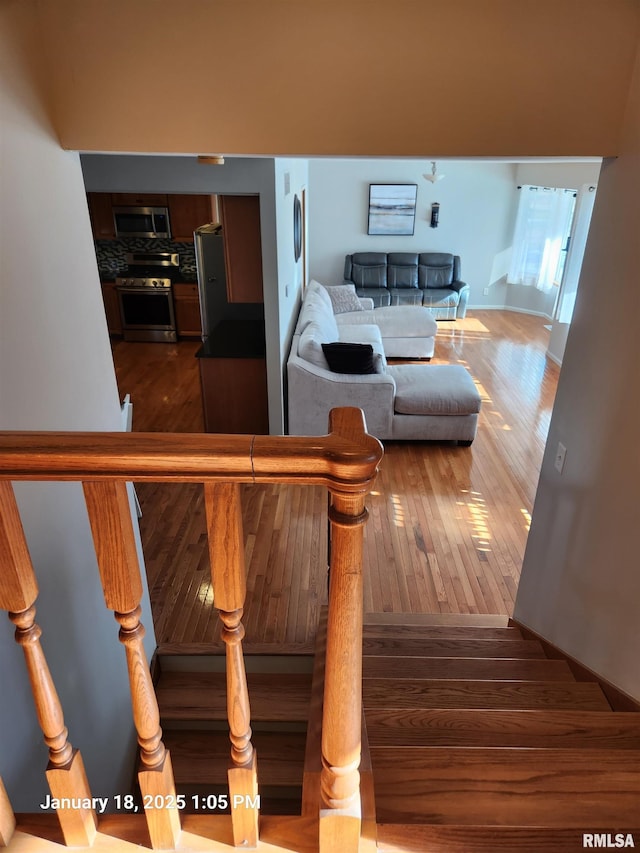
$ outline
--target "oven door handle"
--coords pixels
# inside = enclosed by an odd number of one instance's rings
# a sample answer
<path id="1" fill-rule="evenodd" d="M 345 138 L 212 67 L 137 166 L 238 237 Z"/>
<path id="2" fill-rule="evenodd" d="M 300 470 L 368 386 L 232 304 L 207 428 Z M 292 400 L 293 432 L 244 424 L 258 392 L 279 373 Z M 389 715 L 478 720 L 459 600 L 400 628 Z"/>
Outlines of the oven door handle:
<path id="1" fill-rule="evenodd" d="M 116 286 L 116 291 L 122 293 L 145 293 L 152 294 L 154 293 L 164 295 L 171 294 L 173 290 L 169 287 L 157 288 L 145 286 L 136 287 L 134 286 Z"/>

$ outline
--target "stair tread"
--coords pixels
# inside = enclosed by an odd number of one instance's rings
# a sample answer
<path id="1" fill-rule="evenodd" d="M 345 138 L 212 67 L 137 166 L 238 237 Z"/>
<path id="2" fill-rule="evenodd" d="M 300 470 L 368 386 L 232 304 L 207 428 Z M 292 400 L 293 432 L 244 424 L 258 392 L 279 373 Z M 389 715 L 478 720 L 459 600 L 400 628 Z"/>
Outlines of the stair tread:
<path id="1" fill-rule="evenodd" d="M 407 679 L 367 678 L 363 682 L 363 699 L 365 709 L 458 708 L 490 708 L 501 709 L 530 708 L 598 710 L 611 711 L 610 706 L 599 685 L 593 682 L 528 682 L 457 681 L 435 680 L 416 683 Z"/>
<path id="2" fill-rule="evenodd" d="M 583 849 L 582 830 L 574 828 L 521 826 L 511 827 L 476 825 L 459 826 L 441 825 L 402 825 L 386 823 L 378 825 L 378 848 L 381 853 L 423 853 L 427 850 L 431 853 L 493 853 L 499 851 L 525 853 L 575 853 Z M 630 828 L 622 829 L 618 826 L 607 828 L 614 837 L 616 833 L 631 833 L 637 839 L 640 835 L 640 821 L 636 821 Z"/>
<path id="3" fill-rule="evenodd" d="M 627 825 L 637 822 L 640 791 L 640 750 L 614 750 L 475 748 L 439 748 L 407 747 L 393 750 L 371 748 L 378 818 L 379 822 L 408 823 L 437 823 L 559 826 L 594 829 L 599 827 Z"/>
<path id="4" fill-rule="evenodd" d="M 501 615 L 489 614 L 457 614 L 445 613 L 431 614 L 413 613 L 367 612 L 364 616 L 364 626 L 387 624 L 392 625 L 454 626 L 497 627 L 509 627 L 509 617 Z"/>
<path id="5" fill-rule="evenodd" d="M 409 624 L 365 624 L 363 628 L 363 638 L 382 638 L 386 637 L 405 638 L 468 638 L 514 640 L 520 640 L 524 639 L 522 631 L 514 626 L 502 627 L 467 625 L 431 625 Z"/>
<path id="6" fill-rule="evenodd" d="M 412 710 L 369 710 L 365 711 L 370 747 L 425 746 L 508 746 L 526 748 L 541 747 L 576 748 L 640 749 L 640 714 L 631 712 L 556 710 L 434 709 Z"/>
<path id="7" fill-rule="evenodd" d="M 525 659 L 548 659 L 541 644 L 536 641 L 517 639 L 510 640 L 475 638 L 441 638 L 387 637 L 383 638 L 363 637 L 363 656 L 438 657 L 461 657 Z"/>
<path id="8" fill-rule="evenodd" d="M 363 678 L 389 678 L 400 679 L 404 678 L 416 681 L 427 679 L 452 680 L 467 679 L 471 680 L 512 681 L 575 681 L 573 674 L 565 661 L 545 659 L 541 660 L 482 658 L 427 658 L 392 656 L 374 656 L 370 655 L 363 659 Z"/>
<path id="9" fill-rule="evenodd" d="M 207 784 L 214 785 L 227 785 L 227 771 L 230 765 L 230 740 L 227 732 L 218 732 L 191 730 L 165 730 L 163 737 L 165 745 L 170 751 L 176 784 L 181 785 Z M 259 732 L 253 731 L 252 741 L 258 756 L 260 785 L 271 786 L 301 785 L 306 734 L 297 732 Z"/>
<path id="10" fill-rule="evenodd" d="M 226 700 L 226 673 L 170 671 L 162 674 L 156 688 L 156 693 L 162 720 L 227 720 Z M 251 711 L 251 718 L 255 721 L 306 721 L 308 717 L 311 688 L 311 674 L 247 673 Z"/>

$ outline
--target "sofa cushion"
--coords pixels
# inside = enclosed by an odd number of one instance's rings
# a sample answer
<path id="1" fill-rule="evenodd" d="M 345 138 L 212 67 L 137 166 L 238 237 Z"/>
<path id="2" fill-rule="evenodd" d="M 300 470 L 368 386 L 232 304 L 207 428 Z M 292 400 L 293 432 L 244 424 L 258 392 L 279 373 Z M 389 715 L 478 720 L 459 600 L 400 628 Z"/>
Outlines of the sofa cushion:
<path id="1" fill-rule="evenodd" d="M 387 364 L 383 342 L 379 327 L 372 324 L 345 324 L 341 323 L 338 327 L 339 331 L 339 342 L 354 342 L 364 344 L 371 344 L 376 358 L 376 372 L 383 372 L 386 368 Z"/>
<path id="2" fill-rule="evenodd" d="M 423 290 L 416 288 L 397 288 L 390 291 L 390 304 L 393 306 L 404 306 L 408 305 L 419 306 L 423 305 Z"/>
<path id="3" fill-rule="evenodd" d="M 388 338 L 427 338 L 435 336 L 437 332 L 437 324 L 429 310 L 420 306 L 386 306 L 348 315 L 340 315 L 337 320 L 339 330 L 346 324 L 374 324 L 378 326 L 383 341 Z"/>
<path id="4" fill-rule="evenodd" d="M 298 355 L 303 359 L 317 366 L 328 370 L 329 366 L 322 349 L 322 344 L 336 339 L 337 335 L 327 336 L 322 326 L 316 322 L 312 321 L 307 324 L 299 338 L 298 349 Z"/>
<path id="5" fill-rule="evenodd" d="M 481 400 L 480 395 L 470 374 L 462 365 L 395 365 L 388 368 L 396 383 L 395 411 L 400 414 L 415 415 L 465 415 L 480 412 Z"/>
<path id="6" fill-rule="evenodd" d="M 298 321 L 297 328 L 298 333 L 302 333 L 310 323 L 315 323 L 324 330 L 324 341 L 335 340 L 338 335 L 336 322 L 329 295 L 324 287 L 318 284 L 319 290 L 308 288 L 303 301 Z"/>
<path id="7" fill-rule="evenodd" d="M 346 342 L 332 342 L 322 344 L 322 349 L 332 372 L 347 374 L 371 374 L 377 372 L 374 360 L 374 352 L 371 344 L 366 344 Z"/>
<path id="8" fill-rule="evenodd" d="M 364 310 L 355 290 L 355 285 L 339 285 L 337 286 L 324 286 L 330 298 L 333 311 L 334 314 L 339 314 Z"/>
<path id="9" fill-rule="evenodd" d="M 387 286 L 387 257 L 386 253 L 367 252 L 355 253 L 348 258 L 348 263 L 350 271 L 349 279 L 358 287 L 383 288 Z M 345 273 L 347 268 L 345 264 Z"/>
<path id="10" fill-rule="evenodd" d="M 423 304 L 426 306 L 433 306 L 454 307 L 458 305 L 459 301 L 459 295 L 457 291 L 447 288 L 426 288 L 423 293 Z"/>
<path id="11" fill-rule="evenodd" d="M 419 283 L 419 287 L 424 289 L 431 288 L 442 288 L 447 287 L 454 281 L 454 255 L 447 253 L 420 253 L 419 258 L 418 277 Z"/>
<path id="12" fill-rule="evenodd" d="M 390 288 L 418 288 L 418 257 L 417 253 L 403 253 L 397 252 L 388 254 L 387 285 Z"/>

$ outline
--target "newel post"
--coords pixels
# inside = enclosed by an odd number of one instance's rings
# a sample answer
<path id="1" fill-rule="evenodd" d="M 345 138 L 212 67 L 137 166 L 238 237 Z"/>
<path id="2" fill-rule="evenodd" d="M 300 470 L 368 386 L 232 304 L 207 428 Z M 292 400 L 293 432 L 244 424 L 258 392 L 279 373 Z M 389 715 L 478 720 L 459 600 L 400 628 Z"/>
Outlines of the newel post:
<path id="1" fill-rule="evenodd" d="M 39 723 L 49 750 L 49 761 L 46 772 L 52 799 L 60 803 L 57 812 L 65 842 L 69 846 L 91 846 L 96 836 L 96 813 L 90 806 L 91 794 L 80 752 L 73 748 L 69 740 L 61 705 L 40 641 L 41 630 L 35 621 L 38 588 L 11 482 L 0 480 L 0 608 L 8 610 L 10 619 L 16 627 L 15 640 L 22 647 Z M 7 813 L 6 793 L 0 790 L 0 838 L 7 832 L 10 822 Z"/>
<path id="2" fill-rule="evenodd" d="M 214 602 L 223 624 L 222 638 L 226 645 L 227 710 L 231 744 L 231 764 L 228 775 L 234 846 L 257 847 L 258 840 L 259 801 L 257 779 L 257 757 L 251 741 L 250 711 L 249 696 L 242 647 L 244 628 L 241 620 L 246 596 L 246 579 L 244 557 L 244 544 L 239 483 L 215 483 L 205 483 L 205 501 Z"/>
<path id="3" fill-rule="evenodd" d="M 174 849 L 178 842 L 181 830 L 179 814 L 176 804 L 174 779 L 169 753 L 163 744 L 159 710 L 143 643 L 144 628 L 140 620 L 142 587 L 126 483 L 122 481 L 90 481 L 83 485 L 106 604 L 114 613 L 116 620 L 120 625 L 119 638 L 125 648 L 134 718 L 140 749 L 140 767 L 138 779 L 143 798 L 151 805 L 144 810 L 153 849 Z"/>

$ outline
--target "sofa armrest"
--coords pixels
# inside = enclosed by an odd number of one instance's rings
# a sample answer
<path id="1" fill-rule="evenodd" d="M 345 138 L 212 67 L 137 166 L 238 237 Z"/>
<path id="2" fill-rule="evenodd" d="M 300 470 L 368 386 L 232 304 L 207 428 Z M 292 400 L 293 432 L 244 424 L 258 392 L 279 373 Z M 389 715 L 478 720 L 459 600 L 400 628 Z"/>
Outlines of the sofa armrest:
<path id="1" fill-rule="evenodd" d="M 452 289 L 459 293 L 465 288 L 468 288 L 468 284 L 462 281 L 454 281 L 448 286 Z"/>
<path id="2" fill-rule="evenodd" d="M 366 297 L 358 297 L 361 304 L 363 310 L 372 310 L 374 307 L 374 302 L 372 298 Z"/>
<path id="3" fill-rule="evenodd" d="M 391 438 L 396 385 L 393 377 L 388 373 L 357 375 L 333 373 L 291 354 L 287 363 L 288 384 L 288 433 L 294 435 L 323 435 L 327 433 L 329 412 L 333 408 L 344 406 L 354 406 L 363 409 L 369 433 L 380 438 Z"/>

